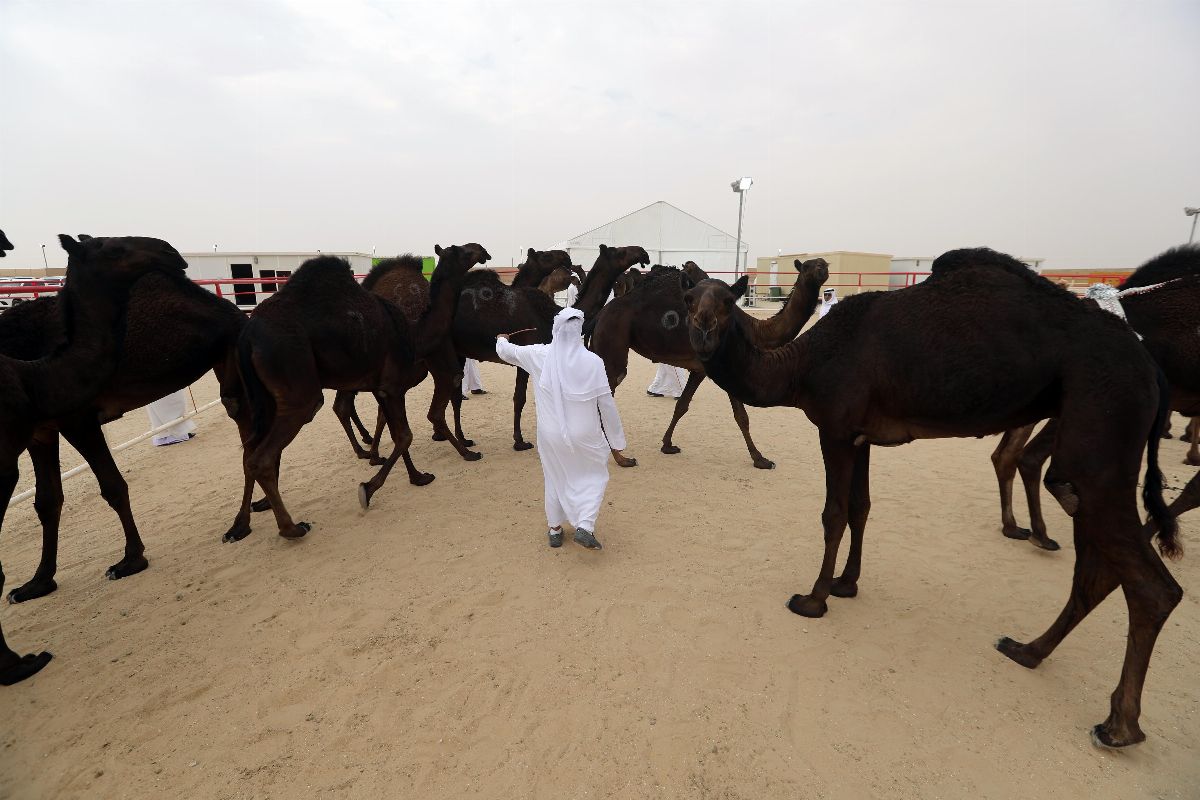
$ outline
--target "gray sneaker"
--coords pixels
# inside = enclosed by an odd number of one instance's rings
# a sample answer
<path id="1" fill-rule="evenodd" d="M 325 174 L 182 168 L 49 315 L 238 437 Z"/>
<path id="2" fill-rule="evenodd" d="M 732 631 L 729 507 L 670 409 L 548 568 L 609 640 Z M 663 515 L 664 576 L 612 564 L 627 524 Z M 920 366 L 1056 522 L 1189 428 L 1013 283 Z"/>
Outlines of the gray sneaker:
<path id="1" fill-rule="evenodd" d="M 560 529 L 556 531 L 551 528 L 548 532 L 549 546 L 553 548 L 561 547 L 563 543 L 563 531 Z"/>
<path id="2" fill-rule="evenodd" d="M 593 533 L 585 529 L 577 528 L 573 538 L 575 542 L 589 549 L 598 550 L 602 549 L 602 545 L 596 538 Z"/>

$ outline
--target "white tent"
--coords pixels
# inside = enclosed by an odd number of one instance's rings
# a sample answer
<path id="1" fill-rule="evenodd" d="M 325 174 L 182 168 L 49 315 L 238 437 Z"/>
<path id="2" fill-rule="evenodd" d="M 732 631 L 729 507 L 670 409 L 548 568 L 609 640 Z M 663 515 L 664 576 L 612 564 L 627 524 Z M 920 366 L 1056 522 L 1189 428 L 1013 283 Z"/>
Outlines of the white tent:
<path id="1" fill-rule="evenodd" d="M 648 252 L 651 262 L 678 266 L 690 260 L 715 276 L 728 281 L 732 279 L 736 238 L 664 201 L 658 201 L 594 229 L 557 244 L 554 248 L 569 251 L 574 263 L 589 269 L 595 263 L 601 243 L 610 246 L 640 245 Z M 740 244 L 744 262 L 748 246 L 744 239 Z"/>

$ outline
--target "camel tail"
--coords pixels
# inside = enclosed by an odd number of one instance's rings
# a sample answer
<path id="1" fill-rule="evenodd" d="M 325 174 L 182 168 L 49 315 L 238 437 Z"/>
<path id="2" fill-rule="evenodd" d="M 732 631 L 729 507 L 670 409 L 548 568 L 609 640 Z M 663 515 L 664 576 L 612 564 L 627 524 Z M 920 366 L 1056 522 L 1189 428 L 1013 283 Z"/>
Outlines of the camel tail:
<path id="1" fill-rule="evenodd" d="M 257 374 L 252 358 L 253 344 L 244 330 L 238 341 L 238 370 L 242 381 L 244 394 L 250 406 L 251 420 L 251 436 L 246 445 L 251 446 L 258 443 L 268 433 L 274 414 L 274 400 Z"/>
<path id="2" fill-rule="evenodd" d="M 1182 546 L 1177 537 L 1178 533 L 1177 520 L 1170 512 L 1163 498 L 1163 477 L 1158 465 L 1158 450 L 1162 432 L 1170 415 L 1169 396 L 1169 388 L 1162 370 L 1156 367 L 1156 377 L 1159 393 L 1159 404 L 1149 437 L 1147 447 L 1147 465 L 1143 488 L 1143 504 L 1157 526 L 1158 547 L 1163 556 L 1172 559 L 1178 559 L 1182 554 Z"/>

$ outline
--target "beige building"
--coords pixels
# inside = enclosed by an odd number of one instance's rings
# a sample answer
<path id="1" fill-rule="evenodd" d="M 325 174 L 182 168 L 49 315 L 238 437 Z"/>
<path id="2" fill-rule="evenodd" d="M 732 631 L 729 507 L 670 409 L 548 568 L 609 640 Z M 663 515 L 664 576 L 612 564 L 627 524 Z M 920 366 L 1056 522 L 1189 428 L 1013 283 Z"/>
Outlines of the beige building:
<path id="1" fill-rule="evenodd" d="M 775 257 L 759 257 L 750 279 L 756 297 L 784 297 L 790 292 L 797 275 L 794 265 L 795 260 L 803 261 L 820 257 L 828 261 L 830 274 L 825 286 L 837 289 L 839 296 L 846 296 L 864 291 L 888 290 L 892 271 L 890 254 L 869 253 L 849 251 L 833 251 L 818 253 L 795 253 L 781 254 Z"/>

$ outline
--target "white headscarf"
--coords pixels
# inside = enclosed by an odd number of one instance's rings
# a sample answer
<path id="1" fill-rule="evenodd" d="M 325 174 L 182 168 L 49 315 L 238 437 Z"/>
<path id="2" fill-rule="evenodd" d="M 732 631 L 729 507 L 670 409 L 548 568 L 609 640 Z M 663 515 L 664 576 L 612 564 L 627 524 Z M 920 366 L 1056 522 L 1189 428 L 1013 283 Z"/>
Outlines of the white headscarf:
<path id="1" fill-rule="evenodd" d="M 571 448 L 571 442 L 563 401 L 585 402 L 594 400 L 610 391 L 603 360 L 584 347 L 582 339 L 583 313 L 576 308 L 565 308 L 554 317 L 551 342 L 539 384 L 553 404 L 552 412 L 560 425 L 563 438 Z"/>
<path id="2" fill-rule="evenodd" d="M 831 293 L 831 297 L 827 300 L 823 299 L 822 302 L 819 313 L 819 317 L 824 317 L 834 305 L 838 303 L 838 299 L 836 293 L 836 289 L 829 288 L 823 291 Z"/>

